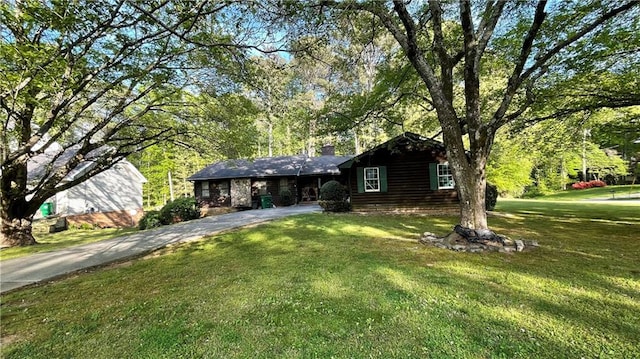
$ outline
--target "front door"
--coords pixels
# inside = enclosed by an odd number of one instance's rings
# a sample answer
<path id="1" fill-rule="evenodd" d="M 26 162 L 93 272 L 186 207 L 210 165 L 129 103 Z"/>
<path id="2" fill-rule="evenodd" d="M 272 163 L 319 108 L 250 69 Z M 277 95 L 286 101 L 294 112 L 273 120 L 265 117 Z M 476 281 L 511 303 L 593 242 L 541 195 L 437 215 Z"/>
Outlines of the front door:
<path id="1" fill-rule="evenodd" d="M 251 207 L 251 183 L 250 179 L 231 179 L 231 207 Z"/>

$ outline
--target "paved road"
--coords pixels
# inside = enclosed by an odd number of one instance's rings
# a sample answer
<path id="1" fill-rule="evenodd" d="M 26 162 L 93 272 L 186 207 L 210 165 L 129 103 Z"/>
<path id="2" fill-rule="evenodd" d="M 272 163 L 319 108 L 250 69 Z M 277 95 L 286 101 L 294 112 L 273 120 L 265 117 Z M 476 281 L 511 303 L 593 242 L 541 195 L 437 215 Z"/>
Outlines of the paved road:
<path id="1" fill-rule="evenodd" d="M 94 243 L 77 246 L 50 252 L 45 252 L 0 262 L 0 294 L 11 290 L 32 284 L 48 280 L 84 269 L 115 262 L 161 248 L 173 243 L 186 242 L 198 239 L 204 236 L 239 227 L 303 213 L 319 212 L 321 207 L 314 205 L 305 205 L 261 210 L 252 210 L 207 217 L 196 220 L 158 228 Z"/>

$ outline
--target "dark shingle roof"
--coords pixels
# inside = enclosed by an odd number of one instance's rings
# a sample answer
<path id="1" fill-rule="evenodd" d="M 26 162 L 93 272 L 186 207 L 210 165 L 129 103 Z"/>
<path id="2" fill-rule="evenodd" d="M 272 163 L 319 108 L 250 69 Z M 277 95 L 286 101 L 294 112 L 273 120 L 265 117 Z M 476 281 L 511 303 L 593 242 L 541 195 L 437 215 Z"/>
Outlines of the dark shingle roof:
<path id="1" fill-rule="evenodd" d="M 427 147 L 432 148 L 438 152 L 444 153 L 445 149 L 444 145 L 442 142 L 410 132 L 404 132 L 404 133 L 393 138 L 369 150 L 364 152 L 357 156 L 352 157 L 336 165 L 340 168 L 351 168 L 354 163 L 358 163 L 364 158 L 371 155 L 380 150 L 395 151 L 399 149 L 405 150 L 409 147 L 414 147 L 418 144 L 418 147 Z"/>
<path id="2" fill-rule="evenodd" d="M 303 164 L 307 156 L 281 156 L 279 157 L 258 158 L 254 160 L 253 165 L 255 175 L 251 177 L 262 177 L 285 176 L 294 176 L 298 175 L 300 168 Z"/>
<path id="3" fill-rule="evenodd" d="M 337 165 L 351 158 L 353 156 L 331 156 L 309 157 L 302 155 L 296 156 L 287 156 L 260 158 L 251 161 L 242 159 L 240 160 L 226 160 L 215 163 L 194 174 L 187 179 L 191 181 L 238 178 L 255 178 L 330 174 L 339 174 L 340 172 Z"/>
<path id="4" fill-rule="evenodd" d="M 307 158 L 300 172 L 300 176 L 307 175 L 332 174 L 340 174 L 340 170 L 337 166 L 341 163 L 347 161 L 354 156 L 321 156 L 319 157 L 313 157 Z"/>

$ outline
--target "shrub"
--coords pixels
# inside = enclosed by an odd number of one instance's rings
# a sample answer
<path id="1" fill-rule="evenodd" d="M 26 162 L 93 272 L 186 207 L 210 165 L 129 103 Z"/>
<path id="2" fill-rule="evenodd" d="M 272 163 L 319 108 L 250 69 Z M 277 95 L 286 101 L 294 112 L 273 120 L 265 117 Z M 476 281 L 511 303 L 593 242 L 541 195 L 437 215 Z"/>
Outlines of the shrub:
<path id="1" fill-rule="evenodd" d="M 190 197 L 183 197 L 167 203 L 160 211 L 160 222 L 165 225 L 196 219 L 200 217 L 200 212 L 195 199 Z"/>
<path id="2" fill-rule="evenodd" d="M 587 182 L 583 182 L 583 181 L 572 184 L 571 188 L 578 190 L 591 188 L 598 187 L 606 187 L 606 183 L 600 180 L 594 180 Z"/>
<path id="3" fill-rule="evenodd" d="M 577 189 L 575 190 L 581 189 L 585 189 L 586 187 L 586 182 L 576 182 L 578 183 L 574 183 L 571 185 L 572 189 Z"/>
<path id="4" fill-rule="evenodd" d="M 346 212 L 351 210 L 351 204 L 346 200 L 347 196 L 347 192 L 345 187 L 337 181 L 333 180 L 324 184 L 320 189 L 320 200 L 318 203 L 325 211 L 332 212 Z"/>
<path id="5" fill-rule="evenodd" d="M 143 230 L 153 228 L 160 227 L 162 224 L 160 220 L 160 211 L 148 211 L 143 216 L 138 224 L 138 229 Z"/>
<path id="6" fill-rule="evenodd" d="M 279 193 L 280 198 L 280 202 L 282 206 L 289 206 L 294 204 L 295 202 L 294 197 L 290 190 L 288 189 L 282 189 Z"/>
<path id="7" fill-rule="evenodd" d="M 68 227 L 69 228 L 77 230 L 92 230 L 96 229 L 96 226 L 94 224 L 86 222 L 81 222 L 83 223 L 79 223 L 69 224 Z"/>
<path id="8" fill-rule="evenodd" d="M 320 200 L 329 201 L 344 201 L 346 197 L 346 193 L 347 193 L 345 188 L 342 184 L 334 180 L 325 183 L 320 189 Z"/>
<path id="9" fill-rule="evenodd" d="M 320 200 L 318 203 L 323 210 L 329 212 L 347 212 L 351 210 L 351 204 L 348 202 L 344 200 L 340 201 L 330 201 Z"/>
<path id="10" fill-rule="evenodd" d="M 523 193 L 520 197 L 521 198 L 535 198 L 544 196 L 545 194 L 538 186 L 534 185 L 528 185 L 530 186 L 526 186 Z"/>
<path id="11" fill-rule="evenodd" d="M 486 210 L 489 211 L 493 211 L 495 208 L 497 202 L 498 194 L 498 190 L 496 186 L 491 184 L 487 183 L 486 188 L 485 198 L 485 202 Z"/>
<path id="12" fill-rule="evenodd" d="M 90 223 L 82 223 L 77 227 L 81 230 L 91 230 L 95 229 L 94 225 Z"/>

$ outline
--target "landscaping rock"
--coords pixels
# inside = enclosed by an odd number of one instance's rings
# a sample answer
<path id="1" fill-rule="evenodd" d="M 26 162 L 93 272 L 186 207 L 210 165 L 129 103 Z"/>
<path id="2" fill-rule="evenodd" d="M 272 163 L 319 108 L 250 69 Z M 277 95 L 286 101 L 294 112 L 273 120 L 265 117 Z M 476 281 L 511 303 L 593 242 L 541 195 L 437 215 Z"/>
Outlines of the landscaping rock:
<path id="1" fill-rule="evenodd" d="M 440 237 L 433 233 L 425 231 L 419 240 L 419 242 L 426 245 L 431 245 L 440 248 L 464 252 L 471 252 L 475 253 L 487 251 L 497 251 L 504 253 L 522 252 L 527 248 L 533 248 L 538 246 L 537 241 L 526 241 L 522 239 L 514 240 L 502 235 L 498 235 L 489 230 L 475 230 L 456 225 L 451 233 L 444 237 Z"/>
<path id="2" fill-rule="evenodd" d="M 505 236 L 500 236 L 502 237 L 502 241 L 503 245 L 508 246 L 513 246 L 515 245 L 514 241 Z"/>
<path id="3" fill-rule="evenodd" d="M 539 247 L 539 243 L 537 241 L 533 240 L 528 240 L 524 242 L 527 247 Z"/>
<path id="4" fill-rule="evenodd" d="M 423 240 L 425 241 L 434 242 L 440 241 L 439 237 L 433 233 L 429 232 L 425 232 L 421 238 L 421 242 Z"/>
<path id="5" fill-rule="evenodd" d="M 64 231 L 68 229 L 68 223 L 67 218 L 63 217 L 57 220 L 54 225 L 50 225 L 49 229 L 49 233 L 54 233 Z"/>

